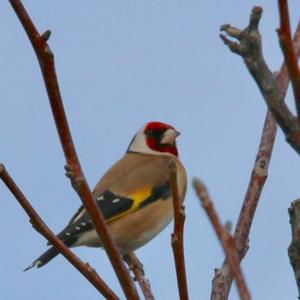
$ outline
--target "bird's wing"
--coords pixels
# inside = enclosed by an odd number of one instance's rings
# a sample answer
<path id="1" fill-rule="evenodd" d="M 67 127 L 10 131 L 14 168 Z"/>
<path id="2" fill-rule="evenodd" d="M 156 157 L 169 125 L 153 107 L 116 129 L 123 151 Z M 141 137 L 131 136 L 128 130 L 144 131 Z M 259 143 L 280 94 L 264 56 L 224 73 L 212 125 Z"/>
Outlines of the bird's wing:
<path id="1" fill-rule="evenodd" d="M 160 199 L 163 200 L 170 198 L 171 194 L 170 186 L 168 176 L 168 165 L 167 158 L 165 157 L 128 153 L 109 170 L 98 183 L 93 193 L 100 209 L 107 222 L 110 222 L 138 209 L 142 208 Z M 73 216 L 68 225 L 58 236 L 64 241 L 72 244 L 82 233 L 93 229 L 93 225 L 89 216 L 82 205 L 78 212 Z"/>

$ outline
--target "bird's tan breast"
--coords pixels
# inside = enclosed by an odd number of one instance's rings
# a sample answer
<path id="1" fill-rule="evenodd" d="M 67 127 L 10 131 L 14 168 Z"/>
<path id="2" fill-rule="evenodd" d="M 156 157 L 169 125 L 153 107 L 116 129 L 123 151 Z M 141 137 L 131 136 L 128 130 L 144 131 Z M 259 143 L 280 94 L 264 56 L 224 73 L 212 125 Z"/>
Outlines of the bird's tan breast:
<path id="1" fill-rule="evenodd" d="M 169 198 L 169 200 L 159 200 L 152 204 L 144 208 L 131 213 L 126 216 L 115 221 L 110 223 L 109 226 L 112 235 L 121 253 L 126 253 L 130 251 L 134 250 L 144 245 L 165 228 L 169 223 L 172 219 L 173 215 L 172 202 Z"/>
<path id="2" fill-rule="evenodd" d="M 109 227 L 112 235 L 121 252 L 125 253 L 129 251 L 134 250 L 142 246 L 153 238 L 167 226 L 173 218 L 173 204 L 171 196 L 169 199 L 160 200 L 160 199 L 145 207 L 136 211 L 132 212 L 125 216 L 109 223 Z M 176 158 L 179 195 L 182 202 L 186 192 L 186 185 L 187 179 L 185 169 L 178 159 Z M 165 175 L 168 176 L 168 171 Z"/>
<path id="3" fill-rule="evenodd" d="M 134 193 L 144 187 L 152 187 L 159 186 L 170 178 L 168 169 L 170 157 L 164 156 L 142 155 L 143 154 L 128 153 L 120 160 L 107 172 L 96 186 L 93 193 L 97 196 L 108 189 L 121 196 Z M 171 196 L 167 199 L 159 199 L 152 203 L 146 206 L 133 211 L 121 217 L 108 222 L 110 231 L 121 253 L 123 254 L 141 247 L 153 238 L 167 226 L 173 218 L 173 202 Z M 183 201 L 186 193 L 187 179 L 186 172 L 179 159 L 173 157 L 176 163 L 177 169 L 177 177 L 180 200 Z M 95 230 L 89 231 L 89 239 L 82 237 L 78 243 L 94 247 L 102 246 Z"/>

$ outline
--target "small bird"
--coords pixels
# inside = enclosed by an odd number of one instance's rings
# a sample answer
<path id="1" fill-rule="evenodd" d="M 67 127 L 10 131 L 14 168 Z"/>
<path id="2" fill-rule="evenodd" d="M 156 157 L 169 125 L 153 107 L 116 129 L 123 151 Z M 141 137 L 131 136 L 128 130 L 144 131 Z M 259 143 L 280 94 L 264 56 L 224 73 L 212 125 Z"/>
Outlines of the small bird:
<path id="1" fill-rule="evenodd" d="M 147 243 L 165 228 L 173 218 L 173 205 L 169 177 L 168 166 L 170 157 L 176 162 L 177 170 L 177 181 L 180 200 L 183 202 L 185 196 L 187 183 L 186 171 L 179 159 L 175 140 L 180 133 L 172 126 L 161 122 L 149 122 L 140 129 L 133 138 L 124 156 L 109 169 L 97 184 L 93 192 L 96 201 L 109 227 L 110 232 L 121 255 L 137 249 Z M 82 205 L 63 230 L 56 236 L 69 247 L 85 246 L 94 247 L 102 247 L 101 242 L 95 230 L 90 217 L 83 205 Z M 24 271 L 28 270 L 34 267 L 42 267 L 60 253 L 55 247 L 51 247 L 38 258 L 28 267 Z"/>

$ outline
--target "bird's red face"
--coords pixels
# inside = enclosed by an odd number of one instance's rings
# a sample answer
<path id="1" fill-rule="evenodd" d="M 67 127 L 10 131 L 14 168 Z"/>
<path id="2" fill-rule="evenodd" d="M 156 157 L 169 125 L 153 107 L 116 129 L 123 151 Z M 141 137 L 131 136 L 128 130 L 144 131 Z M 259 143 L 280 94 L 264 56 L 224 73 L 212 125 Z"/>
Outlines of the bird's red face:
<path id="1" fill-rule="evenodd" d="M 152 150 L 157 152 L 168 153 L 178 156 L 178 151 L 176 145 L 176 137 L 180 134 L 173 126 L 160 122 L 150 122 L 145 125 L 144 134 L 146 138 L 146 143 L 148 147 Z"/>
<path id="2" fill-rule="evenodd" d="M 176 137 L 180 134 L 173 126 L 160 122 L 149 122 L 139 130 L 132 140 L 128 147 L 127 152 L 139 153 L 155 155 L 173 155 L 178 156 L 178 153 L 176 145 Z"/>

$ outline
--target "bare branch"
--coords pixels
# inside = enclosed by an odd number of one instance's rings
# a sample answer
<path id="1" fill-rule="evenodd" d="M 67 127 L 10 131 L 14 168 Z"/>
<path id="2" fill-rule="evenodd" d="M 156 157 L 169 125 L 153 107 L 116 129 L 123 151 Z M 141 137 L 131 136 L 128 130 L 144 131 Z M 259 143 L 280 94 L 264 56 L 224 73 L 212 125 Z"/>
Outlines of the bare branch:
<path id="1" fill-rule="evenodd" d="M 263 187 L 268 175 L 268 169 L 271 157 L 272 152 L 277 129 L 275 121 L 271 113 L 268 111 L 265 121 L 263 132 L 260 143 L 258 152 L 246 194 L 234 234 L 236 246 L 240 259 L 244 257 L 248 249 L 248 240 L 251 227 L 254 216 L 258 203 L 261 193 Z"/>
<path id="2" fill-rule="evenodd" d="M 237 43 L 232 41 L 224 35 L 220 35 L 222 39 L 231 51 L 240 55 L 243 59 L 249 71 L 255 80 L 265 100 L 267 105 L 277 122 L 284 132 L 287 140 L 294 149 L 300 154 L 300 139 L 299 124 L 297 120 L 284 102 L 282 98 L 275 78 L 265 62 L 262 52 L 262 46 L 260 34 L 258 30 L 258 26 L 262 13 L 262 8 L 258 7 L 254 7 L 251 15 L 249 25 L 243 30 L 241 32 L 238 37 L 232 35 L 233 27 L 229 25 L 221 26 L 221 31 L 223 31 L 230 37 L 237 38 L 239 42 Z"/>
<path id="3" fill-rule="evenodd" d="M 292 266 L 294 271 L 296 282 L 298 289 L 298 299 L 300 299 L 300 251 L 299 253 L 300 245 L 300 199 L 297 199 L 291 203 L 291 205 L 288 211 L 290 216 L 290 221 L 292 233 L 292 238 L 291 243 L 288 249 L 288 254 L 290 259 L 290 263 Z"/>
<path id="4" fill-rule="evenodd" d="M 252 172 L 249 184 L 234 234 L 236 246 L 240 259 L 243 259 L 248 249 L 248 242 L 251 225 L 253 220 L 256 208 L 265 182 L 267 178 L 268 166 L 270 162 L 274 142 L 276 134 L 276 126 L 275 121 L 271 114 L 268 112 L 266 116 L 258 152 Z M 227 261 L 225 260 L 221 268 L 216 270 L 216 273 L 213 282 L 211 300 L 227 299 L 230 289 L 232 281 L 232 275 Z M 287 68 L 284 64 L 276 75 L 276 85 L 278 89 L 278 97 L 280 98 L 280 102 L 283 102 L 288 86 L 289 80 Z M 300 24 L 299 22 L 294 37 L 294 45 L 298 58 L 300 54 Z M 225 29 L 231 25 L 225 25 Z M 259 45 L 261 42 L 259 39 Z"/>
<path id="5" fill-rule="evenodd" d="M 125 255 L 123 255 L 124 261 L 128 264 L 129 268 L 133 273 L 135 275 L 134 280 L 136 280 L 138 283 L 142 291 L 145 298 L 145 300 L 155 300 L 150 284 L 149 280 L 145 278 L 145 276 L 144 269 L 142 264 L 137 257 L 134 252 L 130 252 L 129 254 Z"/>
<path id="6" fill-rule="evenodd" d="M 277 130 L 277 126 L 274 118 L 268 110 L 265 120 L 260 143 L 248 187 L 236 227 L 234 235 L 236 247 L 241 261 L 246 254 L 249 247 L 248 243 L 251 226 L 259 199 L 268 175 L 268 169 L 270 162 L 274 143 Z M 229 293 L 232 281 L 232 276 L 227 261 L 225 261 L 220 269 L 217 269 L 213 281 L 211 300 L 226 299 Z M 288 76 L 286 67 L 283 65 L 280 72 L 276 76 L 282 98 L 284 98 L 288 85 Z"/>
<path id="7" fill-rule="evenodd" d="M 276 123 L 271 113 L 268 110 L 266 117 L 262 136 L 258 152 L 244 201 L 239 216 L 234 235 L 237 252 L 240 260 L 242 260 L 246 253 L 249 247 L 248 242 L 251 226 L 264 184 L 267 178 L 267 174 L 275 138 L 277 129 Z M 224 299 L 228 296 L 231 285 L 232 276 L 226 259 L 221 268 L 217 270 L 213 281 L 212 293 L 211 300 Z M 220 297 L 222 294 L 224 298 Z"/>
<path id="8" fill-rule="evenodd" d="M 49 46 L 46 41 L 51 34 L 46 33 L 41 36 L 30 18 L 20 0 L 9 0 L 16 13 L 23 27 L 27 34 L 36 53 L 40 65 L 44 80 L 56 125 L 67 163 L 69 174 L 71 171 L 72 183 L 84 204 L 92 220 L 94 225 L 117 276 L 125 294 L 128 299 L 139 299 L 134 283 L 109 233 L 108 228 L 102 214 L 97 205 L 93 197 L 84 175 L 74 146 L 63 105 L 55 70 L 54 56 Z"/>
<path id="9" fill-rule="evenodd" d="M 5 168 L 4 165 L 0 164 L 0 177 L 7 187 L 15 197 L 16 199 L 30 218 L 30 221 L 34 228 L 50 242 L 86 279 L 100 292 L 105 298 L 115 300 L 119 299 L 117 295 L 112 291 L 100 277 L 93 268 L 86 264 L 81 261 L 62 241 L 57 238 L 55 234 L 51 231 L 31 205 L 25 196 L 13 180 Z"/>
<path id="10" fill-rule="evenodd" d="M 176 270 L 178 290 L 179 290 L 179 295 L 181 300 L 189 300 L 185 265 L 184 248 L 183 236 L 184 232 L 185 212 L 184 207 L 180 201 L 179 197 L 177 179 L 177 170 L 175 161 L 171 158 L 169 161 L 169 175 L 172 194 L 173 201 L 174 215 L 174 227 L 171 239 L 171 241 L 173 252 Z"/>
<path id="11" fill-rule="evenodd" d="M 288 0 L 279 0 L 278 2 L 280 17 L 280 28 L 277 30 L 281 47 L 288 70 L 292 85 L 294 94 L 297 113 L 298 118 L 298 122 L 300 125 L 300 72 L 298 66 L 298 59 L 294 49 L 292 37 L 289 17 L 288 4 Z"/>
<path id="12" fill-rule="evenodd" d="M 199 199 L 209 218 L 220 241 L 227 258 L 231 271 L 236 281 L 240 297 L 244 300 L 250 300 L 251 298 L 250 294 L 247 287 L 242 271 L 239 264 L 240 262 L 235 246 L 235 242 L 234 239 L 228 231 L 222 226 L 207 189 L 203 182 L 198 179 L 193 179 L 193 185 Z"/>

